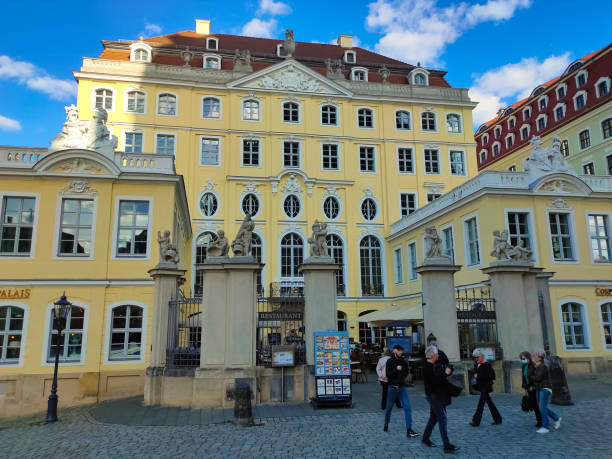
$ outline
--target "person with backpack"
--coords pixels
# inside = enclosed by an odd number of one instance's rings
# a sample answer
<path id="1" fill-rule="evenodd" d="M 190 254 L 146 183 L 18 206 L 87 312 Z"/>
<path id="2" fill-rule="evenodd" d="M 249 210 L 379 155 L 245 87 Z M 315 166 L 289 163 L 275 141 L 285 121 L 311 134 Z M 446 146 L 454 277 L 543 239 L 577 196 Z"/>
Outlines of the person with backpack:
<path id="1" fill-rule="evenodd" d="M 522 351 L 519 356 L 522 364 L 522 387 L 525 391 L 525 394 L 528 398 L 529 405 L 533 408 L 536 418 L 536 428 L 542 427 L 542 417 L 538 406 L 537 395 L 533 379 L 533 374 L 535 370 L 534 362 L 532 361 L 531 354 L 527 351 Z"/>
<path id="2" fill-rule="evenodd" d="M 548 367 L 544 364 L 544 359 L 546 355 L 544 350 L 540 349 L 534 353 L 535 360 L 534 369 L 532 373 L 532 377 L 537 394 L 538 404 L 542 419 L 542 426 L 536 432 L 540 434 L 548 433 L 550 425 L 549 421 L 549 417 L 553 419 L 555 429 L 559 429 L 562 418 L 553 411 L 548 408 L 549 399 L 552 393 L 552 386 L 550 374 Z"/>
<path id="3" fill-rule="evenodd" d="M 478 348 L 473 351 L 473 355 L 476 360 L 474 368 L 474 372 L 475 384 L 473 384 L 474 389 L 480 392 L 477 408 L 470 423 L 471 426 L 475 427 L 479 426 L 482 418 L 485 403 L 487 404 L 491 413 L 493 420 L 493 425 L 498 425 L 502 424 L 502 417 L 490 396 L 493 389 L 493 382 L 495 379 L 495 373 L 492 367 L 485 357 L 483 352 Z"/>
<path id="4" fill-rule="evenodd" d="M 389 383 L 386 374 L 386 363 L 389 359 L 391 355 L 390 351 L 386 347 L 384 353 L 378 361 L 376 368 L 376 371 L 378 376 L 378 380 L 382 387 L 382 392 L 381 409 L 385 411 L 387 404 L 387 396 Z M 402 408 L 399 398 L 395 401 L 397 408 Z"/>

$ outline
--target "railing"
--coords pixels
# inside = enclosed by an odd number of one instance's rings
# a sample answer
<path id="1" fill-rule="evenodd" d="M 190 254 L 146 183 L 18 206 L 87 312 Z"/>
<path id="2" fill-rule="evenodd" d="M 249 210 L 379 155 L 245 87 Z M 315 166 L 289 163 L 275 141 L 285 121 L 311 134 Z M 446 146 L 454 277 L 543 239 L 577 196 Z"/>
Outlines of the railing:
<path id="1" fill-rule="evenodd" d="M 295 364 L 305 364 L 304 317 L 304 303 L 292 301 L 273 302 L 261 297 L 257 302 L 256 358 L 256 365 L 270 367 L 272 363 L 272 350 L 275 345 L 293 345 L 295 353 Z"/>
<path id="2" fill-rule="evenodd" d="M 495 299 L 491 297 L 488 288 L 482 287 L 480 288 L 465 288 L 456 290 L 456 300 L 458 331 L 459 333 L 460 354 L 461 358 L 470 360 L 472 351 L 476 348 L 493 348 L 497 359 L 501 359 L 503 351 L 499 345 L 496 320 Z"/>
<path id="3" fill-rule="evenodd" d="M 121 170 L 128 172 L 135 172 L 150 173 L 148 172 L 173 174 L 175 173 L 174 164 L 174 155 L 139 153 L 135 153 L 115 152 L 115 163 L 119 166 Z"/>
<path id="4" fill-rule="evenodd" d="M 42 159 L 47 153 L 48 149 L 44 148 L 14 147 L 8 146 L 0 146 L 0 166 L 24 168 L 31 168 L 34 164 Z"/>
<path id="5" fill-rule="evenodd" d="M 169 301 L 168 322 L 168 331 L 166 353 L 166 367 L 174 369 L 186 369 L 199 367 L 200 363 L 200 359 L 202 336 L 201 318 L 202 306 L 202 302 L 201 298 L 183 298 Z"/>
<path id="6" fill-rule="evenodd" d="M 291 299 L 299 299 L 303 300 L 304 296 L 304 281 L 280 281 L 278 282 L 271 282 L 269 289 L 269 296 L 271 300 L 276 298 Z"/>
<path id="7" fill-rule="evenodd" d="M 384 296 L 384 284 L 370 284 L 369 286 L 365 285 L 367 286 L 362 285 L 361 290 L 362 296 Z"/>

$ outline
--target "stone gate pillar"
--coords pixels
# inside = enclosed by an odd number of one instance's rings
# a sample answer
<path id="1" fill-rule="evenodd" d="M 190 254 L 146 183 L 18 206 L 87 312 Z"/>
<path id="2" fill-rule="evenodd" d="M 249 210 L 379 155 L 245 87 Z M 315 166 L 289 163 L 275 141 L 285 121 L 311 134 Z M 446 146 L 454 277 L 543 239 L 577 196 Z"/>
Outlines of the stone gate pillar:
<path id="1" fill-rule="evenodd" d="M 459 362 L 460 358 L 456 300 L 455 296 L 454 273 L 460 270 L 461 266 L 452 264 L 447 256 L 436 258 L 426 258 L 422 266 L 417 267 L 415 271 L 421 275 L 421 279 L 423 295 L 423 313 L 425 332 L 425 337 L 432 333 L 436 336 L 439 348 L 445 352 L 451 362 Z"/>

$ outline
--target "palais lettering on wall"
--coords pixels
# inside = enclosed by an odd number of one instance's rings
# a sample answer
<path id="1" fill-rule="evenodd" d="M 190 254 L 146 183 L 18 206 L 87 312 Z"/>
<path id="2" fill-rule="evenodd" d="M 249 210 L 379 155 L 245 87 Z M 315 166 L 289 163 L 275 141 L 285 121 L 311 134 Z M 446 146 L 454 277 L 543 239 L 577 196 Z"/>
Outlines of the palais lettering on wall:
<path id="1" fill-rule="evenodd" d="M 26 299 L 30 297 L 31 289 L 0 289 L 0 299 Z"/>

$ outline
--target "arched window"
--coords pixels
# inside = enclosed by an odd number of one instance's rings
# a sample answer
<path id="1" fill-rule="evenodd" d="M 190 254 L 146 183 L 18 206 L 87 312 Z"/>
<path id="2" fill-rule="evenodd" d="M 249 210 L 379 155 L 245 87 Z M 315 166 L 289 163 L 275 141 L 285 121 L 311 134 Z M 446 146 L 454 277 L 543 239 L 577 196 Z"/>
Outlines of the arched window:
<path id="1" fill-rule="evenodd" d="M 425 75 L 421 73 L 416 73 L 414 79 L 414 84 L 417 85 L 427 85 L 427 79 Z"/>
<path id="2" fill-rule="evenodd" d="M 338 331 L 348 331 L 348 325 L 345 312 L 339 311 L 337 313 L 337 327 Z"/>
<path id="3" fill-rule="evenodd" d="M 603 326 L 603 333 L 604 345 L 606 349 L 612 349 L 612 303 L 606 303 L 600 305 L 602 328 Z"/>
<path id="4" fill-rule="evenodd" d="M 17 363 L 19 362 L 23 345 L 22 338 L 24 328 L 25 310 L 16 306 L 0 306 L 0 364 L 11 363 Z"/>
<path id="5" fill-rule="evenodd" d="M 302 265 L 303 257 L 303 240 L 297 233 L 289 233 L 282 238 L 281 243 L 281 277 L 300 277 L 303 275 L 298 272 L 298 266 Z"/>
<path id="6" fill-rule="evenodd" d="M 294 102 L 284 102 L 283 105 L 283 121 L 290 123 L 299 123 L 299 105 Z"/>
<path id="7" fill-rule="evenodd" d="M 358 127 L 363 128 L 373 128 L 374 121 L 374 117 L 372 109 L 367 108 L 360 108 L 357 113 L 358 115 Z"/>
<path id="8" fill-rule="evenodd" d="M 323 105 L 321 108 L 321 123 L 324 125 L 337 125 L 337 108 L 333 105 Z"/>
<path id="9" fill-rule="evenodd" d="M 260 105 L 259 101 L 252 99 L 247 100 L 243 101 L 243 120 L 259 121 L 260 117 Z"/>
<path id="10" fill-rule="evenodd" d="M 570 349 L 584 348 L 588 347 L 587 342 L 586 333 L 587 333 L 584 314 L 584 307 L 582 304 L 574 302 L 568 302 L 561 305 L 561 316 L 565 348 Z"/>
<path id="11" fill-rule="evenodd" d="M 353 68 L 351 71 L 351 79 L 354 81 L 368 81 L 368 73 L 367 69 L 360 67 L 358 68 Z"/>
<path id="12" fill-rule="evenodd" d="M 297 217 L 300 213 L 301 208 L 299 200 L 297 196 L 293 195 L 288 195 L 285 199 L 283 203 L 283 209 L 288 218 L 293 218 Z"/>
<path id="13" fill-rule="evenodd" d="M 53 311 L 49 310 L 50 330 L 47 358 L 47 362 L 51 363 L 55 361 L 56 354 L 59 352 L 59 358 L 60 362 L 80 362 L 82 359 L 82 353 L 85 315 L 85 311 L 83 307 L 73 305 L 70 310 L 66 319 L 66 326 L 60 336 L 54 326 Z"/>
<path id="14" fill-rule="evenodd" d="M 346 288 L 344 274 L 344 249 L 342 239 L 338 236 L 334 234 L 327 234 L 326 240 L 330 256 L 334 258 L 334 263 L 340 267 L 336 272 L 336 280 L 337 296 L 346 296 Z"/>
<path id="15" fill-rule="evenodd" d="M 203 65 L 204 63 L 204 68 L 211 69 L 220 69 L 221 67 L 221 61 L 219 57 L 215 56 L 207 56 L 204 58 Z"/>
<path id="16" fill-rule="evenodd" d="M 453 133 L 461 133 L 461 120 L 459 115 L 455 114 L 449 114 L 446 116 L 447 130 L 448 132 Z"/>
<path id="17" fill-rule="evenodd" d="M 363 238 L 360 243 L 360 275 L 362 296 L 383 296 L 384 292 L 382 277 L 382 251 L 380 241 L 375 237 L 370 235 Z"/>
<path id="18" fill-rule="evenodd" d="M 256 195 L 252 193 L 249 193 L 244 196 L 241 205 L 242 210 L 245 215 L 248 214 L 253 217 L 259 212 L 259 201 Z"/>
<path id="19" fill-rule="evenodd" d="M 362 215 L 365 220 L 370 221 L 375 220 L 377 213 L 377 209 L 376 202 L 371 198 L 367 198 L 362 201 L 361 207 L 361 211 Z"/>
<path id="20" fill-rule="evenodd" d="M 214 97 L 207 97 L 203 99 L 202 106 L 202 117 L 209 119 L 220 119 L 221 115 L 221 104 L 219 99 Z"/>
<path id="21" fill-rule="evenodd" d="M 382 345 L 386 337 L 386 327 L 370 327 L 367 322 L 359 321 L 359 341 L 362 343 L 377 343 Z M 377 310 L 368 310 L 360 313 L 359 317 L 363 316 L 372 312 L 374 312 Z"/>
<path id="22" fill-rule="evenodd" d="M 147 50 L 140 48 L 142 49 L 138 49 L 134 50 L 134 61 L 146 62 L 149 61 L 149 54 Z"/>
<path id="23" fill-rule="evenodd" d="M 201 196 L 199 205 L 200 211 L 205 217 L 210 217 L 216 214 L 218 209 L 218 202 L 217 198 L 214 193 L 206 192 Z"/>
<path id="24" fill-rule="evenodd" d="M 144 92 L 140 91 L 134 91 L 136 90 L 127 92 L 127 102 L 126 111 L 134 113 L 145 113 L 145 104 L 146 96 Z"/>
<path id="25" fill-rule="evenodd" d="M 113 90 L 105 88 L 95 89 L 95 108 L 103 108 L 106 110 L 113 110 Z"/>
<path id="26" fill-rule="evenodd" d="M 332 220 L 336 219 L 339 215 L 340 209 L 340 204 L 336 197 L 328 196 L 323 203 L 323 210 L 325 215 L 328 219 Z"/>
<path id="27" fill-rule="evenodd" d="M 177 99 L 175 95 L 167 93 L 163 93 L 158 95 L 158 115 L 176 116 L 177 112 Z"/>
<path id="28" fill-rule="evenodd" d="M 251 254 L 260 264 L 262 261 L 262 256 L 263 246 L 262 241 L 259 235 L 252 233 L 251 246 Z M 257 292 L 262 295 L 264 294 L 264 290 L 262 282 L 262 270 L 257 270 Z"/>
<path id="29" fill-rule="evenodd" d="M 142 355 L 141 352 L 143 320 L 143 308 L 138 306 L 130 305 L 120 305 L 113 308 L 111 314 L 110 345 L 108 360 L 125 360 L 140 359 Z"/>
<path id="30" fill-rule="evenodd" d="M 217 235 L 212 232 L 205 232 L 200 234 L 196 240 L 195 264 L 203 264 L 207 257 L 207 249 L 210 243 L 215 241 L 217 239 Z M 194 296 L 201 297 L 203 292 L 203 278 L 202 271 L 196 271 L 195 279 L 194 284 Z"/>
<path id="31" fill-rule="evenodd" d="M 422 130 L 425 131 L 435 131 L 436 129 L 436 118 L 434 113 L 430 112 L 423 112 L 421 115 L 422 126 Z"/>
<path id="32" fill-rule="evenodd" d="M 409 130 L 411 129 L 410 122 L 410 113 L 406 111 L 397 111 L 396 114 L 396 129 Z"/>

